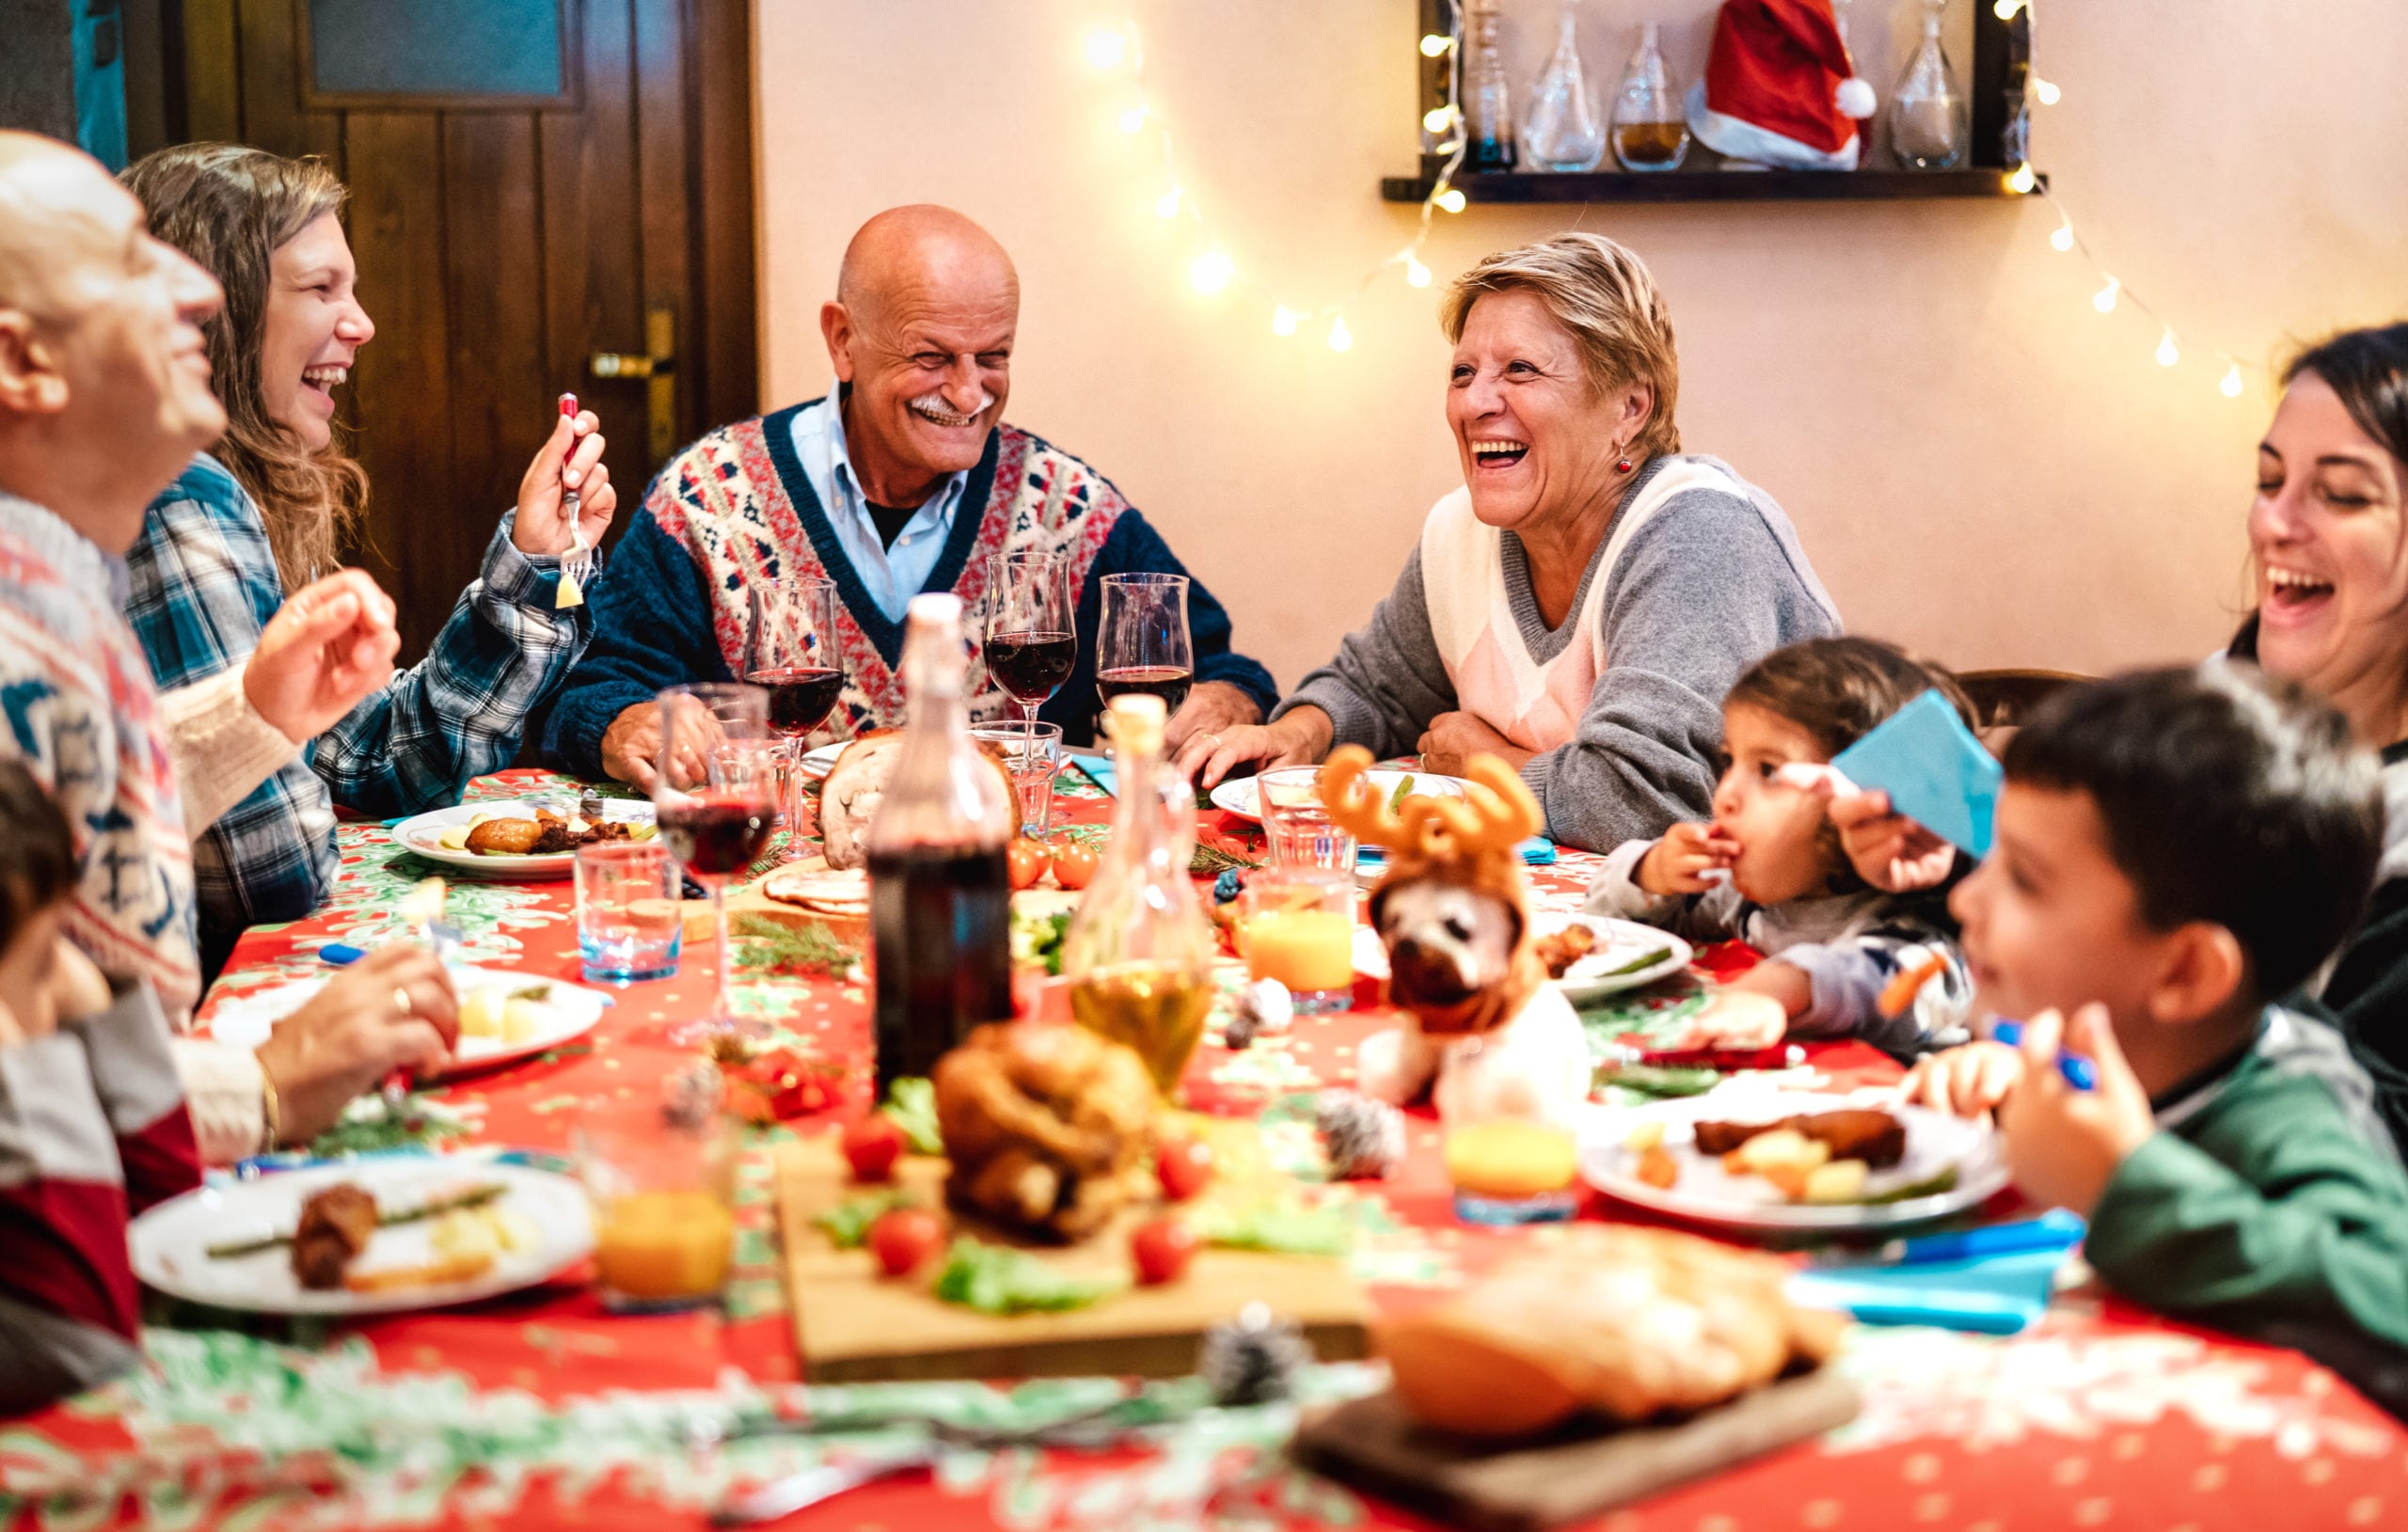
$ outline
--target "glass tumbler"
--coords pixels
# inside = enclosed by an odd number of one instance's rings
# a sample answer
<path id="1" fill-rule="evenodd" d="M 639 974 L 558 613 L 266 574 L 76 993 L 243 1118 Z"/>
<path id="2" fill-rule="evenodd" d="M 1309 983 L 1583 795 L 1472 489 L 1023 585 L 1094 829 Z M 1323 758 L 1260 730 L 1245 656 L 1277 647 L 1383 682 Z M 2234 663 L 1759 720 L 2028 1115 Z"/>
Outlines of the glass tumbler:
<path id="1" fill-rule="evenodd" d="M 1312 1014 L 1347 1010 L 1353 1001 L 1354 914 L 1358 890 L 1351 876 L 1320 868 L 1264 868 L 1247 880 L 1240 893 L 1237 940 L 1251 980 L 1275 979 L 1290 990 L 1297 1014 Z"/>
<path id="2" fill-rule="evenodd" d="M 722 1119 L 714 1113 L 696 1125 L 673 1122 L 657 1109 L 622 1108 L 584 1117 L 574 1129 L 575 1155 L 594 1218 L 594 1257 L 601 1302 L 614 1313 L 661 1313 L 701 1306 L 718 1298 L 732 1260 L 735 1222 L 733 1210 L 737 1154 Z"/>
<path id="3" fill-rule="evenodd" d="M 974 727 L 971 733 L 981 748 L 1000 755 L 1013 780 L 1020 809 L 1020 834 L 1032 839 L 1042 839 L 1049 831 L 1054 778 L 1059 770 L 1063 742 L 1060 725 L 1033 722 L 1027 724 Z"/>
<path id="4" fill-rule="evenodd" d="M 584 977 L 590 981 L 626 982 L 669 976 L 678 970 L 682 944 L 682 905 L 677 869 L 667 848 L 657 841 L 605 842 L 578 847 L 573 862 L 579 951 Z"/>
<path id="5" fill-rule="evenodd" d="M 1257 778 L 1259 810 L 1268 840 L 1271 862 L 1279 867 L 1325 869 L 1352 876 L 1359 848 L 1354 836 L 1333 822 L 1322 801 L 1319 783 L 1320 766 L 1280 768 L 1259 773 Z"/>

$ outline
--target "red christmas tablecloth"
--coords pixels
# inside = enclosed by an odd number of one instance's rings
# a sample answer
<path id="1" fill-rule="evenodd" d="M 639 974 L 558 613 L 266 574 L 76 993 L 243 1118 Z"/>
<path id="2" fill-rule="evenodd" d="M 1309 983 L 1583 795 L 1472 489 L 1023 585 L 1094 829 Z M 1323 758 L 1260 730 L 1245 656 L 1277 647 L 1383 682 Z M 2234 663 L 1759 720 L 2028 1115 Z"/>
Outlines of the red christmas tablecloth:
<path id="1" fill-rule="evenodd" d="M 0 1427 L 0 1524 L 55 1528 L 133 1524 L 237 1527 L 697 1527 L 726 1489 L 816 1460 L 813 1438 L 720 1438 L 731 1412 L 861 1412 L 903 1422 L 931 1414 L 1007 1421 L 1093 1394 L 1093 1381 L 1031 1384 L 1010 1394 L 970 1383 L 804 1389 L 775 1266 L 767 1148 L 785 1133 L 816 1131 L 863 1109 L 869 1016 L 858 983 L 747 973 L 736 999 L 842 1083 L 829 1111 L 754 1130 L 746 1158 L 738 1260 L 721 1312 L 635 1319 L 604 1314 L 579 1277 L 477 1306 L 329 1329 L 159 1310 L 143 1374 Z M 1962 1528 L 2368 1526 L 2408 1524 L 2408 1435 L 2323 1370 L 2292 1354 L 2210 1337 L 2077 1293 L 2031 1333 L 2004 1342 L 1927 1330 L 1861 1331 L 1844 1363 L 1866 1393 L 1861 1417 L 1831 1436 L 1613 1515 L 1614 1532 L 1933 1525 Z M 1149 1450 L 1097 1455 L 957 1452 L 928 1474 L 867 1487 L 781 1524 L 807 1529 L 1415 1526 L 1423 1523 L 1289 1467 L 1279 1453 L 1294 1406 L 1196 1414 Z M 430 1120 L 457 1129 L 446 1146 L 564 1151 L 579 1113 L 645 1097 L 693 1056 L 661 1033 L 706 1003 L 716 954 L 701 946 L 676 977 L 626 987 L 588 1043 L 427 1094 Z M 1408 1163 L 1388 1182 L 1331 1190 L 1364 1232 L 1354 1262 L 1385 1312 L 1433 1300 L 1539 1230 L 1500 1234 L 1456 1224 L 1427 1114 L 1412 1122 Z M 1185 1082 L 1193 1108 L 1260 1117 L 1271 1152 L 1309 1177 L 1315 1149 L 1304 1093 L 1350 1080 L 1353 1048 L 1382 1018 L 1357 1013 L 1309 1019 L 1239 1053 L 1207 1040 Z M 335 940 L 369 947 L 401 936 L 396 899 L 426 869 L 373 824 L 342 829 L 343 877 L 330 905 L 309 921 L 250 932 L 211 1000 L 322 971 L 316 949 Z M 533 885 L 454 883 L 452 904 L 474 961 L 578 978 L 570 885 Z M 1695 975 L 1593 1024 L 1612 1030 L 1663 1024 L 1698 1003 Z M 1848 1084 L 1894 1072 L 1877 1053 L 1852 1044 L 1815 1050 L 1811 1066 Z M 1542 905 L 1573 906 L 1594 860 L 1572 854 L 1532 877 Z M 1376 1385 L 1373 1367 L 1315 1368 L 1306 1392 L 1333 1398 Z M 1109 804 L 1066 784 L 1063 811 L 1076 823 L 1103 819 Z M 515 771 L 479 782 L 475 797 L 510 797 L 547 779 Z M 1208 812 L 1205 837 L 1243 840 L 1249 827 Z"/>

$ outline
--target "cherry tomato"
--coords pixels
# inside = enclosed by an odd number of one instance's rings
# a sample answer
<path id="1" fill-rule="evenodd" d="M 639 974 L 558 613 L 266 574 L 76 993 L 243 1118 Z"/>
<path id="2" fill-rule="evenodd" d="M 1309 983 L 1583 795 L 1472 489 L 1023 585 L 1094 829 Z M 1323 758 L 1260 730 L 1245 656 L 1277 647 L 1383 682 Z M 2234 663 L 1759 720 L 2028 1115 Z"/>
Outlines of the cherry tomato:
<path id="1" fill-rule="evenodd" d="M 1032 887 L 1040 880 L 1052 861 L 1048 848 L 1037 841 L 1022 837 L 1014 839 L 1007 847 L 1007 868 L 1010 887 L 1016 891 Z"/>
<path id="2" fill-rule="evenodd" d="M 906 1138 L 901 1129 L 882 1113 L 875 1112 L 847 1127 L 839 1143 L 856 1179 L 867 1182 L 887 1180 L 906 1146 Z"/>
<path id="3" fill-rule="evenodd" d="M 863 1242 L 878 1259 L 886 1276 L 900 1277 L 922 1266 L 943 1243 L 943 1229 L 935 1215 L 914 1207 L 890 1209 L 872 1223 Z"/>
<path id="4" fill-rule="evenodd" d="M 1053 852 L 1054 876 L 1065 890 L 1084 890 L 1090 884 L 1100 864 L 1101 854 L 1091 843 L 1080 841 L 1066 841 Z"/>
<path id="5" fill-rule="evenodd" d="M 1197 1137 L 1165 1135 L 1157 1145 L 1156 1171 L 1164 1195 L 1172 1201 L 1187 1201 L 1212 1180 L 1214 1171 L 1214 1156 L 1211 1145 Z"/>
<path id="6" fill-rule="evenodd" d="M 1132 1235 L 1132 1254 L 1140 1284 L 1158 1285 L 1175 1281 L 1184 1274 L 1198 1246 L 1194 1233 L 1177 1218 L 1157 1218 L 1138 1227 Z"/>

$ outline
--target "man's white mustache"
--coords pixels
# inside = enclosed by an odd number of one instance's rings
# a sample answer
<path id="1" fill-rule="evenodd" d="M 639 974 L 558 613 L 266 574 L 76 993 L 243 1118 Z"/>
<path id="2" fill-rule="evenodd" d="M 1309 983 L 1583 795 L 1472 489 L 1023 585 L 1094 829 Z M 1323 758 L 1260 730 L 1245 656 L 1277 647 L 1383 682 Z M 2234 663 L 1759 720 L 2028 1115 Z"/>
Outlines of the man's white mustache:
<path id="1" fill-rule="evenodd" d="M 997 402 L 995 396 L 982 390 L 981 398 L 975 408 L 967 414 L 958 414 L 941 395 L 932 394 L 909 401 L 909 408 L 941 424 L 959 425 L 968 423 L 992 407 Z"/>

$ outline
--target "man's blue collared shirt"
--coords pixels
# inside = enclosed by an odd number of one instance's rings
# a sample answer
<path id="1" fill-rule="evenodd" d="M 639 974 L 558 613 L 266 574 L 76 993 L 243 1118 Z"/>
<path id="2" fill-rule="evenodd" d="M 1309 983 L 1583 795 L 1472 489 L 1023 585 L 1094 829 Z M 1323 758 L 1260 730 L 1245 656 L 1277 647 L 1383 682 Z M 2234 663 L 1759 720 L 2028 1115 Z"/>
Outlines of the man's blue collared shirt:
<path id="1" fill-rule="evenodd" d="M 792 422 L 793 442 L 802 469 L 860 579 L 889 621 L 901 622 L 910 599 L 925 587 L 946 543 L 969 477 L 967 470 L 950 475 L 911 517 L 890 548 L 883 543 L 849 462 L 838 393 L 799 410 Z"/>

